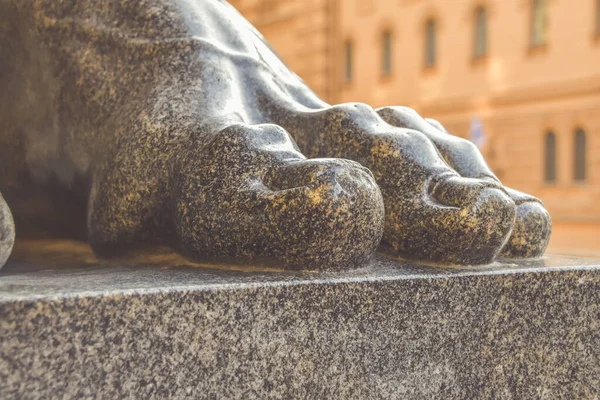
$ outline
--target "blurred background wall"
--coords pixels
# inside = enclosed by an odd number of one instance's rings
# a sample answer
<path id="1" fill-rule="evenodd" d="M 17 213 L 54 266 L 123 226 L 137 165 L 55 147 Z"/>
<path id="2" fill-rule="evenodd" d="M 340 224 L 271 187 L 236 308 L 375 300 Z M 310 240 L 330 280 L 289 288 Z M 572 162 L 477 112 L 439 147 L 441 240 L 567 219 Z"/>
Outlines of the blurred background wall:
<path id="1" fill-rule="evenodd" d="M 425 116 L 438 119 L 454 134 L 474 141 L 480 148 L 492 168 L 505 185 L 541 197 L 553 217 L 554 229 L 549 251 L 573 254 L 600 254 L 600 0 L 238 0 L 231 3 L 257 27 L 291 68 L 297 73 L 323 98 L 332 103 L 359 101 L 375 106 L 408 105 Z"/>

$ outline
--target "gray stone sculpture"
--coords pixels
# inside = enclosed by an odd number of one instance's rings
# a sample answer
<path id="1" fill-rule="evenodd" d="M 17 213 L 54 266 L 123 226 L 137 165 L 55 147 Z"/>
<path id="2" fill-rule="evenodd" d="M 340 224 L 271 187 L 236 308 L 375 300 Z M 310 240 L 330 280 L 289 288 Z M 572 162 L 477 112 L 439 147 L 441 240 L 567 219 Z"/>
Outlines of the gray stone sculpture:
<path id="1" fill-rule="evenodd" d="M 510 257 L 535 257 L 544 254 L 552 226 L 549 215 L 537 199 L 503 187 L 472 143 L 449 135 L 438 122 L 424 119 L 405 107 L 388 107 L 377 110 L 363 104 L 328 105 L 317 97 L 275 54 L 260 34 L 224 0 L 0 0 L 0 189 L 11 208 L 19 235 L 86 237 L 99 257 L 120 257 L 160 245 L 168 245 L 193 259 L 248 263 L 273 263 L 289 269 L 338 269 L 362 266 L 382 241 L 402 257 L 440 263 L 465 264 L 489 263 L 499 255 Z M 7 258 L 15 236 L 8 207 L 0 201 L 0 265 Z"/>

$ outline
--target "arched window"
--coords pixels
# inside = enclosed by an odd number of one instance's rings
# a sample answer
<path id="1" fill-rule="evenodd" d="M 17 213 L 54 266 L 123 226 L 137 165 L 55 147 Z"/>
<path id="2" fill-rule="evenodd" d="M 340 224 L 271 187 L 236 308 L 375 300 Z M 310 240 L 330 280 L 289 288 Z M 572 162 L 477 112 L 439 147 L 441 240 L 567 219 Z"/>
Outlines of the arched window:
<path id="1" fill-rule="evenodd" d="M 583 182 L 586 178 L 586 135 L 584 129 L 579 129 L 575 132 L 574 143 L 574 180 L 578 182 Z"/>
<path id="2" fill-rule="evenodd" d="M 548 183 L 554 183 L 556 180 L 556 135 L 552 132 L 548 132 L 545 137 L 545 181 Z"/>
<path id="3" fill-rule="evenodd" d="M 436 62 L 436 45 L 437 37 L 436 39 L 437 31 L 437 25 L 435 20 L 429 19 L 426 23 L 425 53 L 425 67 L 428 68 L 435 66 Z"/>
<path id="4" fill-rule="evenodd" d="M 533 47 L 537 47 L 546 45 L 547 19 L 547 0 L 533 0 L 532 8 L 531 45 Z"/>
<path id="5" fill-rule="evenodd" d="M 474 50 L 474 58 L 477 59 L 485 57 L 487 54 L 487 10 L 483 7 L 478 7 L 475 13 L 475 27 Z"/>
<path id="6" fill-rule="evenodd" d="M 390 31 L 384 31 L 382 38 L 382 75 L 387 76 L 391 75 L 392 71 L 392 35 Z"/>
<path id="7" fill-rule="evenodd" d="M 350 40 L 345 43 L 345 81 L 346 83 L 350 83 L 352 81 L 353 77 L 353 44 Z"/>

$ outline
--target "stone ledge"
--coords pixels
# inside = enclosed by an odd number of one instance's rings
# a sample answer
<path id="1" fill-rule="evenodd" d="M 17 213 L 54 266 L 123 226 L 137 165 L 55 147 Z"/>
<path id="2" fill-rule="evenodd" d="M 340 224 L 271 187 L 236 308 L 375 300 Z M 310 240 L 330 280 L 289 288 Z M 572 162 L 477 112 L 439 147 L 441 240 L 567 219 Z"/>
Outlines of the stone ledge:
<path id="1" fill-rule="evenodd" d="M 257 272 L 233 267 L 193 268 L 167 258 L 143 263 L 105 264 L 93 259 L 88 250 L 67 251 L 58 245 L 37 244 L 34 251 L 18 252 L 0 274 L 0 398 L 58 397 L 143 398 L 187 397 L 198 398 L 447 398 L 594 398 L 600 393 L 600 260 L 553 256 L 530 262 L 497 264 L 479 268 L 440 268 L 415 265 L 380 256 L 362 270 L 340 273 Z M 60 259 L 66 252 L 73 256 Z"/>

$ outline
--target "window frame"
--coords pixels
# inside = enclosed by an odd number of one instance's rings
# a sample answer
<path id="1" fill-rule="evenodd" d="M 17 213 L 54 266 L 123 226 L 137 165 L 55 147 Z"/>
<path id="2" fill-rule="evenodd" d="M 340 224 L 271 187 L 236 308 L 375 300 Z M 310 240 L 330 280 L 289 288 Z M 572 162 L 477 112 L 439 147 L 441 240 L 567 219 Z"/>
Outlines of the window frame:
<path id="1" fill-rule="evenodd" d="M 545 48 L 548 43 L 548 37 L 549 13 L 548 8 L 549 4 L 549 0 L 531 0 L 530 23 L 529 48 L 533 49 Z M 538 13 L 539 12 L 543 13 L 540 18 L 544 18 L 542 22 L 543 26 L 542 39 L 537 38 L 536 32 Z"/>
<path id="2" fill-rule="evenodd" d="M 355 53 L 354 42 L 351 38 L 344 41 L 344 83 L 347 85 L 351 85 L 354 79 L 355 69 L 354 55 Z"/>
<path id="3" fill-rule="evenodd" d="M 475 9 L 474 13 L 473 34 L 473 41 L 472 56 L 473 60 L 478 61 L 487 58 L 489 51 L 489 13 L 488 8 L 484 5 L 478 5 Z M 482 47 L 483 49 L 480 53 L 480 47 L 481 33 L 483 33 L 483 42 Z"/>
<path id="4" fill-rule="evenodd" d="M 587 157 L 588 150 L 587 137 L 588 135 L 583 127 L 577 127 L 574 132 L 573 137 L 573 173 L 572 178 L 574 183 L 579 184 L 585 184 L 588 178 Z"/>
<path id="5" fill-rule="evenodd" d="M 596 0 L 596 9 L 594 14 L 595 18 L 594 25 L 594 35 L 596 38 L 600 38 L 600 0 Z"/>
<path id="6" fill-rule="evenodd" d="M 384 29 L 381 35 L 381 76 L 385 78 L 390 77 L 393 73 L 393 55 L 394 35 L 390 29 Z"/>
<path id="7" fill-rule="evenodd" d="M 548 185 L 553 185 L 557 183 L 558 178 L 557 171 L 558 171 L 557 164 L 558 160 L 557 155 L 557 137 L 556 133 L 552 130 L 547 130 L 544 136 L 544 183 Z M 552 144 L 550 148 L 550 143 Z"/>
<path id="8" fill-rule="evenodd" d="M 437 19 L 432 16 L 425 20 L 424 32 L 424 70 L 430 70 L 435 69 L 438 63 L 438 35 L 439 25 Z"/>

